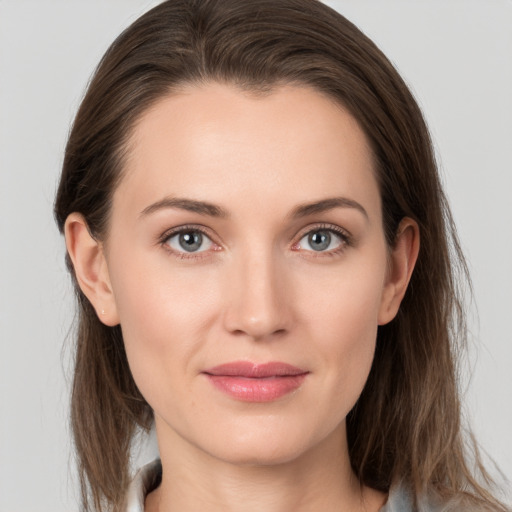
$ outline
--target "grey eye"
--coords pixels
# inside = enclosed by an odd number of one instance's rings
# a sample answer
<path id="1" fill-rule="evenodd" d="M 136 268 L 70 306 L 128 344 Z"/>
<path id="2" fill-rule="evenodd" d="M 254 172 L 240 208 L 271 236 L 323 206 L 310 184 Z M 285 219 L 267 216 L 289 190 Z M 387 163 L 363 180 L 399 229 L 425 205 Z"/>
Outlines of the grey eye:
<path id="1" fill-rule="evenodd" d="M 310 250 L 318 252 L 335 249 L 343 243 L 341 236 L 329 230 L 324 229 L 312 231 L 304 236 L 299 243 L 300 248 L 304 250 Z"/>
<path id="2" fill-rule="evenodd" d="M 197 230 L 190 230 L 177 233 L 173 235 L 167 240 L 167 244 L 173 249 L 179 252 L 201 252 L 207 250 L 211 247 L 212 241 L 204 234 Z"/>
<path id="3" fill-rule="evenodd" d="M 331 234 L 326 231 L 318 231 L 308 235 L 308 242 L 311 248 L 316 251 L 322 251 L 328 248 L 331 242 Z"/>

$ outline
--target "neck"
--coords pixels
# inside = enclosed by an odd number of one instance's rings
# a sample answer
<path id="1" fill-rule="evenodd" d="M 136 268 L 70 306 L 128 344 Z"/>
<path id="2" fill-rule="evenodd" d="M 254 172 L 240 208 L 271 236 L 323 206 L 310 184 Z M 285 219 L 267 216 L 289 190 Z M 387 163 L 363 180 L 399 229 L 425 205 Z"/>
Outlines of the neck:
<path id="1" fill-rule="evenodd" d="M 359 511 L 376 512 L 385 500 L 385 496 L 369 488 L 360 485 L 350 466 L 344 425 L 312 449 L 293 460 L 270 464 L 253 463 L 237 464 L 214 457 L 192 445 L 179 442 L 168 432 L 163 433 L 156 424 L 163 470 L 161 485 L 146 498 L 145 512 L 190 512 L 200 510 L 211 512 L 232 512 L 236 511 L 253 512 L 264 510 L 268 512 L 311 512 L 321 510 L 325 512 Z"/>

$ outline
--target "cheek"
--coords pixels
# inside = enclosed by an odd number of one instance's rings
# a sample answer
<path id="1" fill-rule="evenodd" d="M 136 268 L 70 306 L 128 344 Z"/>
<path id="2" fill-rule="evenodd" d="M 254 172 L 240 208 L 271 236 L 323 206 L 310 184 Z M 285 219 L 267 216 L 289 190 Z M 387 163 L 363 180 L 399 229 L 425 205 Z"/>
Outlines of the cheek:
<path id="1" fill-rule="evenodd" d="M 178 270 L 167 259 L 166 255 L 150 258 L 142 252 L 140 255 L 135 254 L 122 258 L 122 265 L 114 265 L 111 279 L 121 324 L 124 329 L 135 330 L 143 329 L 141 333 L 161 330 L 163 336 L 170 336 L 171 332 L 182 327 L 192 329 L 206 319 L 215 302 L 216 295 L 214 283 L 215 278 L 211 270 L 184 266 Z M 174 327 L 169 331 L 170 326 Z"/>
<path id="2" fill-rule="evenodd" d="M 300 302 L 301 316 L 309 319 L 306 324 L 326 331 L 326 339 L 337 337 L 355 339 L 365 339 L 364 332 L 376 332 L 379 311 L 384 288 L 385 274 L 385 258 L 374 257 L 370 252 L 370 257 L 362 258 L 357 262 L 357 256 L 348 260 L 346 265 L 342 265 L 328 269 L 313 269 L 303 272 L 298 282 L 297 297 Z"/>
<path id="3" fill-rule="evenodd" d="M 123 265 L 113 265 L 111 279 L 128 359 L 133 376 L 142 393 L 146 396 L 145 391 L 159 386 L 154 386 L 159 382 L 173 378 L 179 372 L 194 372 L 194 357 L 200 350 L 206 340 L 204 334 L 215 319 L 216 307 L 218 303 L 216 288 L 212 282 L 213 277 L 205 271 L 186 269 L 182 271 L 171 270 L 165 256 L 149 267 L 146 256 L 133 254 L 123 259 Z"/>
<path id="4" fill-rule="evenodd" d="M 364 384 L 373 358 L 377 332 L 378 301 L 376 297 L 371 298 L 362 293 L 353 293 L 337 297 L 321 308 L 321 303 L 317 303 L 316 310 L 317 314 L 316 319 L 318 332 L 313 335 L 317 344 L 330 359 L 333 370 L 332 378 L 343 380 L 345 389 L 353 387 L 357 388 Z"/>
<path id="5" fill-rule="evenodd" d="M 345 416 L 358 399 L 366 381 L 373 361 L 378 325 L 378 318 L 385 276 L 385 266 L 382 259 L 361 261 L 356 265 L 348 265 L 344 268 L 337 268 L 331 275 L 311 274 L 301 282 L 301 288 L 298 294 L 302 298 L 300 307 L 305 329 L 309 329 L 307 338 L 314 340 L 315 347 L 322 355 L 322 363 L 330 370 L 324 374 L 324 388 L 334 390 L 331 399 L 343 404 L 343 408 L 340 412 L 340 416 Z M 316 283 L 313 288 L 310 283 Z"/>

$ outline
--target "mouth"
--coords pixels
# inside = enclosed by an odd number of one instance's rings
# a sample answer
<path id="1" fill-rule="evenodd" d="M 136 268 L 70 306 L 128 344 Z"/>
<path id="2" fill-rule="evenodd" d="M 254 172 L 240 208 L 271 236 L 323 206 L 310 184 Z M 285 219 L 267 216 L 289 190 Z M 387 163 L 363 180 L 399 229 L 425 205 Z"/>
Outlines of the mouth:
<path id="1" fill-rule="evenodd" d="M 237 361 L 216 366 L 202 372 L 218 390 L 237 400 L 247 402 L 268 402 L 276 400 L 297 390 L 302 384 L 309 372 L 286 363 L 278 362 L 272 362 L 261 364 L 257 364 L 246 361 Z"/>

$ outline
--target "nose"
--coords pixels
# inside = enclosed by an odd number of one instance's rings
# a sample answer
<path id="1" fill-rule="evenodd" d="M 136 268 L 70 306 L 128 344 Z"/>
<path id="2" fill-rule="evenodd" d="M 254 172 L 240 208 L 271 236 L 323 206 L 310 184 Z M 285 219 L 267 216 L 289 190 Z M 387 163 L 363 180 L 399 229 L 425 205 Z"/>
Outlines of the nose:
<path id="1" fill-rule="evenodd" d="M 269 255 L 263 258 L 260 252 L 260 257 L 254 254 L 250 257 L 241 258 L 239 262 L 231 267 L 226 280 L 226 290 L 227 306 L 225 311 L 224 320 L 226 330 L 233 335 L 244 336 L 257 340 L 283 335 L 290 330 L 292 321 L 291 306 L 292 299 L 284 263 Z"/>

